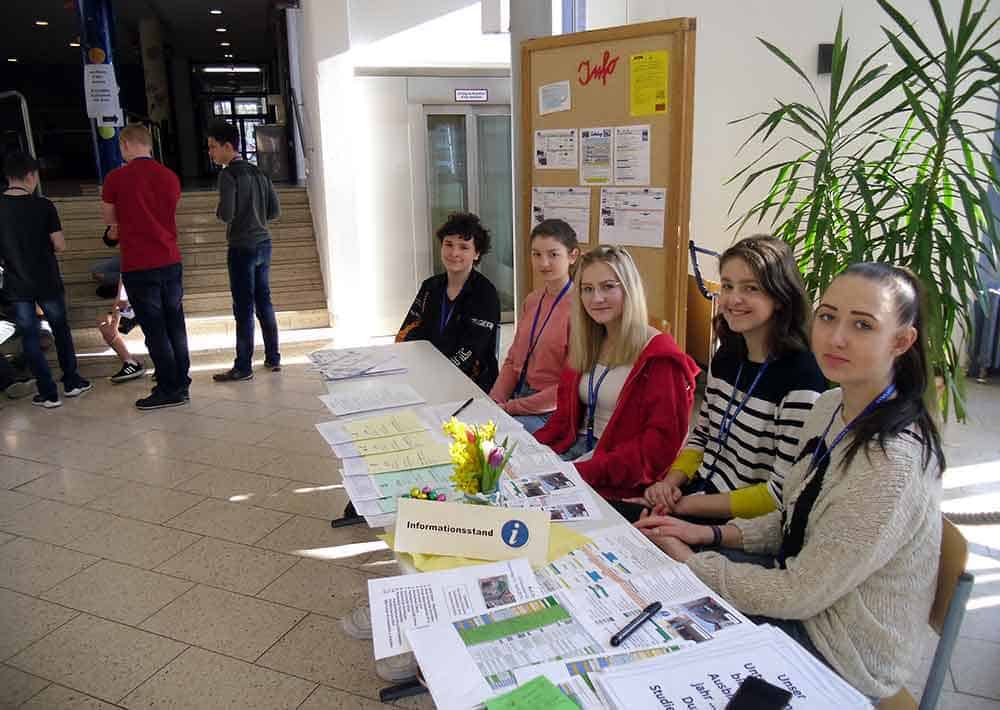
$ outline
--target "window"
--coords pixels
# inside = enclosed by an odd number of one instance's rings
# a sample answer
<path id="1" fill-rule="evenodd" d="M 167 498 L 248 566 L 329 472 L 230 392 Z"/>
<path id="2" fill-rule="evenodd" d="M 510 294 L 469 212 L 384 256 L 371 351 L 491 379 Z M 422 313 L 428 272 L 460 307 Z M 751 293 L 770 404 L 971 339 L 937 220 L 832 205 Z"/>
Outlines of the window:
<path id="1" fill-rule="evenodd" d="M 255 97 L 253 98 L 239 98 L 235 99 L 235 111 L 237 115 L 259 115 L 267 113 L 266 99 L 262 97 Z"/>
<path id="2" fill-rule="evenodd" d="M 228 100 L 218 100 L 213 102 L 213 111 L 215 116 L 232 115 L 232 102 Z"/>

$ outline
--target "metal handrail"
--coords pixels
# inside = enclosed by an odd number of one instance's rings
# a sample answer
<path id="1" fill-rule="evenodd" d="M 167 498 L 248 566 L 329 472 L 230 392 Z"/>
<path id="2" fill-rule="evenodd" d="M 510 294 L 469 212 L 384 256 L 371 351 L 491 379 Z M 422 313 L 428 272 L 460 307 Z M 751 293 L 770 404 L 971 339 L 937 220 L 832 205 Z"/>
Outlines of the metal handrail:
<path id="1" fill-rule="evenodd" d="M 689 240 L 689 252 L 695 278 L 696 284 L 702 296 L 708 300 L 714 300 L 716 295 L 706 287 L 700 268 L 698 260 L 698 253 L 703 254 L 717 258 L 721 257 L 719 253 L 702 247 L 698 247 L 693 240 Z"/>
<path id="2" fill-rule="evenodd" d="M 19 101 L 28 147 L 28 151 L 33 157 L 37 158 L 33 138 L 27 101 L 23 94 L 17 91 L 10 91 L 0 92 L 0 100 L 16 97 Z M 41 195 L 41 181 L 39 176 L 38 190 Z"/>

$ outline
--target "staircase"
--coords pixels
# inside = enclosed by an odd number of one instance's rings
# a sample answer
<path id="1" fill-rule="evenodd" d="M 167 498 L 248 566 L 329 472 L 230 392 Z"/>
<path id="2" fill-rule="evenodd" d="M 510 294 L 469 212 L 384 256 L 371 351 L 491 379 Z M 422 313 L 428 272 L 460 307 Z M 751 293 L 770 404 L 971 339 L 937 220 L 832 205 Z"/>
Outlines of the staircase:
<path id="1" fill-rule="evenodd" d="M 226 259 L 225 226 L 216 219 L 217 194 L 213 191 L 183 192 L 177 214 L 178 238 L 184 266 L 184 305 L 189 337 L 218 335 L 234 337 L 235 328 L 232 316 Z M 281 331 L 329 327 L 329 319 L 307 194 L 304 188 L 280 186 L 277 190 L 281 206 L 281 219 L 270 224 L 273 242 L 270 282 L 273 302 Z M 99 196 L 54 198 L 68 246 L 60 258 L 70 322 L 77 351 L 83 354 L 104 352 L 106 347 L 95 326 L 99 317 L 110 310 L 113 301 L 98 298 L 90 270 L 96 262 L 114 255 L 115 251 L 104 245 Z M 129 343 L 143 342 L 137 329 L 127 339 Z"/>

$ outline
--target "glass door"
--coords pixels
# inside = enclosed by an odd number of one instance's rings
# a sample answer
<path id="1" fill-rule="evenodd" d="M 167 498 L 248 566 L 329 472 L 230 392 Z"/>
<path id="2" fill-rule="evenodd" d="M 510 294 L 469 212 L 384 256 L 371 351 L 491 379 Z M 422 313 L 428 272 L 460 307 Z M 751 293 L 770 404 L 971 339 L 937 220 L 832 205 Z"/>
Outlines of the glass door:
<path id="1" fill-rule="evenodd" d="M 511 123 L 509 107 L 503 106 L 468 107 L 464 106 L 426 106 L 425 110 L 427 139 L 428 190 L 431 248 L 434 272 L 443 273 L 439 245 L 434 234 L 450 212 L 469 211 L 477 214 L 492 234 L 492 251 L 482 259 L 479 269 L 496 287 L 500 297 L 503 322 L 512 322 L 514 317 L 513 243 Z"/>

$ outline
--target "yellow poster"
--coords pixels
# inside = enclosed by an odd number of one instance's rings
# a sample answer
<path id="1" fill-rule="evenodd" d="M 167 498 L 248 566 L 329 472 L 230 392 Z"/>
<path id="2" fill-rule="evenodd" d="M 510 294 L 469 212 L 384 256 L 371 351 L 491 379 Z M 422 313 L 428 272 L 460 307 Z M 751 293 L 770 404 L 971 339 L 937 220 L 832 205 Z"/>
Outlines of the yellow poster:
<path id="1" fill-rule="evenodd" d="M 668 67 L 668 52 L 664 50 L 630 55 L 630 116 L 638 116 L 666 113 L 667 107 Z"/>

